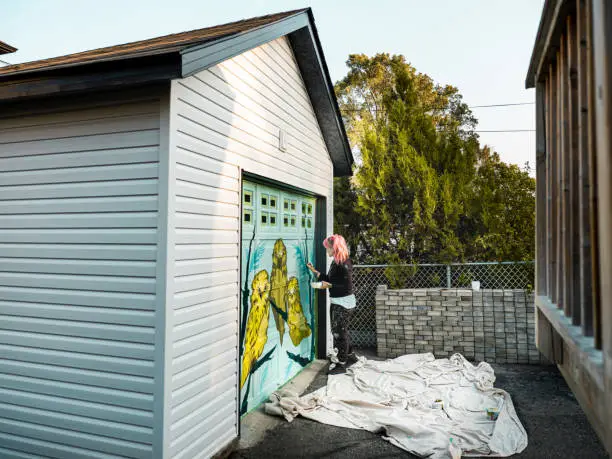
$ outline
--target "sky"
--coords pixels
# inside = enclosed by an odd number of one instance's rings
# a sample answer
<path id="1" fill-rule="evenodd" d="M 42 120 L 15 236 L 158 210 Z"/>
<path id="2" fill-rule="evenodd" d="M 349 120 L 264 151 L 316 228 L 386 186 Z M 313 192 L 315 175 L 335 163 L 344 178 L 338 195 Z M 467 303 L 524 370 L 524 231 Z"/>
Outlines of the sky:
<path id="1" fill-rule="evenodd" d="M 360 53 L 371 55 L 381 52 L 403 55 L 419 72 L 426 73 L 438 83 L 456 85 L 469 106 L 534 102 L 534 89 L 526 90 L 524 83 L 544 0 L 224 0 L 103 0 L 0 0 L 0 40 L 18 48 L 18 52 L 0 57 L 11 64 L 56 56 L 220 24 L 250 17 L 311 6 L 332 80 L 336 82 L 346 74 L 346 61 L 349 54 Z M 522 166 L 528 161 L 535 168 L 535 132 L 497 133 L 480 132 L 481 143 L 492 146 L 504 161 Z M 472 109 L 479 122 L 478 130 L 535 130 L 535 105 L 517 106 Z"/>

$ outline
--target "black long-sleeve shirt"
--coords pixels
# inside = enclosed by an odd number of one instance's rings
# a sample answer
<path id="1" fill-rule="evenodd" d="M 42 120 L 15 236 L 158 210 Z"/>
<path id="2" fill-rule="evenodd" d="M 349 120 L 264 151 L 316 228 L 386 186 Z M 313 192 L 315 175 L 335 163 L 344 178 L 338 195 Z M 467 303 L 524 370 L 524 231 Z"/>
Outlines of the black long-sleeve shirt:
<path id="1" fill-rule="evenodd" d="M 354 293 L 354 289 L 352 277 L 353 267 L 351 260 L 347 259 L 343 264 L 337 264 L 334 260 L 331 265 L 328 274 L 321 273 L 319 276 L 319 280 L 329 282 L 333 286 L 329 289 L 330 297 L 341 297 L 348 296 Z"/>

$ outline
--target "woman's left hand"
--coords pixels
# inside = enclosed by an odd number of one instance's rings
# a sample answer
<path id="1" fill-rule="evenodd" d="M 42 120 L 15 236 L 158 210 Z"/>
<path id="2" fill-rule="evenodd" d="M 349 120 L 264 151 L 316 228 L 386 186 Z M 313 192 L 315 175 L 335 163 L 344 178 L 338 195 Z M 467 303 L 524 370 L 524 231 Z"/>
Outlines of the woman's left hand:
<path id="1" fill-rule="evenodd" d="M 332 284 L 328 282 L 324 281 L 322 281 L 322 287 L 320 288 L 326 289 L 330 289 L 332 286 Z"/>

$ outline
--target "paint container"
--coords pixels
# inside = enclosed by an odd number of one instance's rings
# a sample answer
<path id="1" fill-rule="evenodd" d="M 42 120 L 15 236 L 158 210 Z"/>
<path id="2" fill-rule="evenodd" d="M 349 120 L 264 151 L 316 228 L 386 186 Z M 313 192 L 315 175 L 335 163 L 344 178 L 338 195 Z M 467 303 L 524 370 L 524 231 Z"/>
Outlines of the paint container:
<path id="1" fill-rule="evenodd" d="M 498 419 L 499 413 L 499 408 L 489 408 L 486 410 L 487 418 L 491 421 L 495 421 Z"/>
<path id="2" fill-rule="evenodd" d="M 432 404 L 432 409 L 443 409 L 443 401 L 440 399 L 436 399 Z"/>
<path id="3" fill-rule="evenodd" d="M 331 288 L 331 284 L 328 284 L 330 283 L 323 281 L 319 281 L 321 282 L 311 282 L 311 287 L 314 289 L 326 289 Z"/>
<path id="4" fill-rule="evenodd" d="M 472 290 L 477 291 L 481 290 L 480 289 L 480 281 L 473 281 L 471 282 Z"/>

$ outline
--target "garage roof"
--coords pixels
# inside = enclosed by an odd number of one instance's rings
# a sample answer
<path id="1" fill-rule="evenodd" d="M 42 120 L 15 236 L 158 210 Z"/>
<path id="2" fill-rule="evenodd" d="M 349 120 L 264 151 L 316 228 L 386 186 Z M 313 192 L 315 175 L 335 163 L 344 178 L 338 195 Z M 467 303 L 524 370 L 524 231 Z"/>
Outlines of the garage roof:
<path id="1" fill-rule="evenodd" d="M 238 34 L 275 22 L 306 10 L 297 10 L 282 13 L 264 16 L 196 30 L 168 35 L 114 46 L 106 47 L 68 55 L 18 64 L 0 68 L 0 75 L 12 75 L 44 70 L 51 70 L 70 66 L 120 60 L 153 55 L 183 50 L 197 44 L 201 44 Z"/>
<path id="2" fill-rule="evenodd" d="M 186 77 L 275 39 L 285 36 L 289 39 L 318 119 L 337 176 L 351 175 L 353 159 L 311 10 L 307 8 L 258 17 L 221 25 L 57 57 L 12 65 L 0 68 L 0 103 L 28 98 L 141 84 Z"/>

